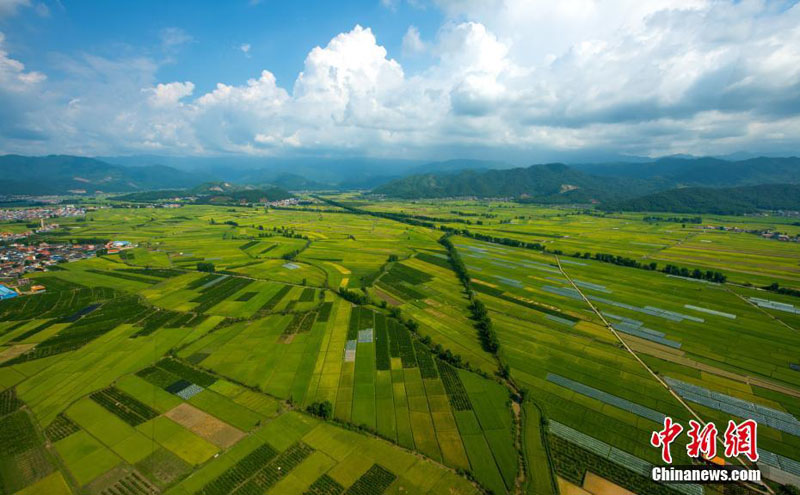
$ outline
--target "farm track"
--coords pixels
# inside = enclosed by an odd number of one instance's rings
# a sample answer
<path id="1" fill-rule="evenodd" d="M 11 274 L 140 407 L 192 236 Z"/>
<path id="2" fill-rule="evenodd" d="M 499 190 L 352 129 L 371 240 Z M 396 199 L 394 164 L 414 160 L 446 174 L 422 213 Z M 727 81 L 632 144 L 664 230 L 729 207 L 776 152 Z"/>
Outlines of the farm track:
<path id="1" fill-rule="evenodd" d="M 652 345 L 648 344 L 644 345 L 632 340 L 630 343 L 631 348 L 635 351 L 655 357 L 660 359 L 708 373 L 723 377 L 749 385 L 753 385 L 779 392 L 793 397 L 800 398 L 800 392 L 796 389 L 777 384 L 760 378 L 746 375 L 742 375 L 725 370 L 673 353 L 658 351 L 658 344 Z"/>
<path id="2" fill-rule="evenodd" d="M 726 287 L 725 290 L 747 303 L 781 324 L 791 330 L 796 332 L 799 331 L 782 320 L 768 312 L 759 306 L 735 292 Z"/>
<path id="3" fill-rule="evenodd" d="M 705 420 L 685 401 L 654 371 L 649 367 L 627 343 L 588 298 L 584 294 L 562 267 L 559 257 L 556 254 L 554 257 L 560 272 L 568 281 L 575 291 L 577 291 L 584 301 L 601 320 L 624 348 L 641 366 L 681 404 L 691 416 L 703 426 L 707 425 Z M 760 492 L 775 495 L 775 492 L 767 485 L 762 482 L 761 486 L 767 491 Z M 749 465 L 738 457 L 735 457 L 736 461 L 743 466 L 749 469 L 753 467 Z M 723 440 L 720 437 L 716 440 L 724 450 Z"/>

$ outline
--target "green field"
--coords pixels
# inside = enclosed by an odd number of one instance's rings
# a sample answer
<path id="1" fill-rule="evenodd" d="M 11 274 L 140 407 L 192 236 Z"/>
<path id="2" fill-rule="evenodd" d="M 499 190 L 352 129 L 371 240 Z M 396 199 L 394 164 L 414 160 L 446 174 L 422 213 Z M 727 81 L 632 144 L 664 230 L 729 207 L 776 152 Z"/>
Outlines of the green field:
<path id="1" fill-rule="evenodd" d="M 134 249 L 58 266 L 57 270 L 27 275 L 47 291 L 0 302 L 0 437 L 7 448 L 0 456 L 0 493 L 431 493 L 557 493 L 558 478 L 580 485 L 588 471 L 642 494 L 654 489 L 625 466 L 600 458 L 563 434 L 573 430 L 645 463 L 660 463 L 648 440 L 665 414 L 687 424 L 690 413 L 618 341 L 582 296 L 586 297 L 644 363 L 678 391 L 694 385 L 734 403 L 758 405 L 785 422 L 759 423 L 759 448 L 800 463 L 800 430 L 791 430 L 800 410 L 800 315 L 773 302 L 800 308 L 800 298 L 759 289 L 773 282 L 795 289 L 800 283 L 800 247 L 712 226 L 774 226 L 790 233 L 799 229 L 780 217 L 704 217 L 701 224 L 643 221 L 643 214 L 600 215 L 593 211 L 485 201 L 369 202 L 349 194 L 331 199 L 352 209 L 323 205 L 295 210 L 187 205 L 177 209 L 98 208 L 83 223 L 65 218 L 63 239 L 130 240 Z M 484 303 L 499 347 L 494 353 L 479 336 L 470 296 Z M 740 416 L 722 406 L 697 403 L 689 395 L 687 401 L 696 413 L 720 426 Z M 665 264 L 726 274 L 726 284 L 665 274 Z M 440 240 L 446 231 L 470 278 L 465 287 Z M 658 266 L 656 270 L 629 267 L 596 259 L 599 252 Z M 307 407 L 330 402 L 332 418 L 313 417 Z M 675 444 L 672 454 L 687 464 L 684 446 Z M 213 264 L 214 273 L 198 271 L 198 263 Z M 722 493 L 711 484 L 705 493 Z"/>

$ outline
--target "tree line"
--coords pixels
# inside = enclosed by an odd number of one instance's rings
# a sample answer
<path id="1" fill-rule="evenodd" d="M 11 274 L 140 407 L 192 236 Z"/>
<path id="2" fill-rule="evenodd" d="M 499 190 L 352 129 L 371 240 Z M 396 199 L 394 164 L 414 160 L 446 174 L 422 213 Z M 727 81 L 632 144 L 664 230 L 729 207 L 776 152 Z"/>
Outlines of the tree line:
<path id="1" fill-rule="evenodd" d="M 455 247 L 450 240 L 448 235 L 444 235 L 438 242 L 446 248 L 451 265 L 454 271 L 464 287 L 470 302 L 469 309 L 471 312 L 483 349 L 492 354 L 497 354 L 499 346 L 499 341 L 495 332 L 488 312 L 483 302 L 479 300 L 471 287 L 470 277 L 468 273 L 465 265 Z"/>

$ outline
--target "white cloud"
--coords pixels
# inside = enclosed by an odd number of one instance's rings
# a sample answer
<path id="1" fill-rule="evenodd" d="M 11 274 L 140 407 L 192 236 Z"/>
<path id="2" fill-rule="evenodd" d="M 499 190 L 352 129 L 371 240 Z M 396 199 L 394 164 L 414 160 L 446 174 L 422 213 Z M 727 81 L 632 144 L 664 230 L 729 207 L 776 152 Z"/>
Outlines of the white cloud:
<path id="1" fill-rule="evenodd" d="M 143 90 L 150 94 L 149 101 L 153 106 L 161 107 L 179 104 L 180 100 L 192 94 L 194 89 L 194 83 L 188 82 L 175 82 L 164 84 L 158 84 L 154 87 Z"/>
<path id="2" fill-rule="evenodd" d="M 404 54 L 416 54 L 424 52 L 427 48 L 425 43 L 421 39 L 419 31 L 415 26 L 409 26 L 402 40 L 402 47 Z"/>
<path id="3" fill-rule="evenodd" d="M 183 29 L 176 27 L 168 27 L 161 30 L 159 34 L 163 49 L 168 51 L 177 49 L 184 45 L 194 41 L 194 37 L 189 34 Z"/>
<path id="4" fill-rule="evenodd" d="M 25 67 L 23 63 L 10 57 L 4 48 L 5 38 L 4 33 L 0 32 L 0 85 L 3 89 L 16 92 L 30 90 L 33 86 L 42 82 L 47 78 L 44 74 L 34 71 L 25 71 Z"/>
<path id="5" fill-rule="evenodd" d="M 0 18 L 8 16 L 14 15 L 20 7 L 25 7 L 30 6 L 30 0 L 0 0 Z"/>
<path id="6" fill-rule="evenodd" d="M 425 51 L 429 64 L 409 75 L 378 41 L 371 29 L 358 26 L 309 51 L 301 72 L 290 89 L 280 88 L 269 70 L 243 84 L 219 83 L 212 91 L 197 95 L 193 82 L 157 81 L 157 65 L 144 57 L 116 61 L 93 57 L 65 61 L 61 69 L 70 75 L 65 82 L 48 81 L 5 53 L 0 37 L 0 86 L 7 95 L 14 87 L 49 96 L 30 109 L 16 106 L 47 140 L 48 151 L 65 151 L 68 146 L 112 152 L 158 149 L 176 153 L 241 153 L 278 154 L 300 150 L 307 152 L 420 156 L 439 152 L 457 156 L 462 149 L 517 153 L 590 151 L 655 155 L 672 153 L 719 154 L 743 150 L 797 150 L 800 135 L 800 4 L 782 9 L 767 1 L 667 0 L 575 0 L 567 2 L 532 2 L 524 0 L 437 0 L 447 18 L 433 38 L 426 42 L 412 25 L 405 34 L 402 48 L 407 54 Z M 164 45 L 176 47 L 192 40 L 181 30 L 165 33 Z M 4 136 L 0 127 L 0 147 L 7 151 L 23 145 Z M 249 44 L 237 47 L 248 55 Z"/>
<path id="7" fill-rule="evenodd" d="M 251 46 L 249 43 L 244 43 L 239 46 L 240 51 L 247 55 L 250 52 Z"/>

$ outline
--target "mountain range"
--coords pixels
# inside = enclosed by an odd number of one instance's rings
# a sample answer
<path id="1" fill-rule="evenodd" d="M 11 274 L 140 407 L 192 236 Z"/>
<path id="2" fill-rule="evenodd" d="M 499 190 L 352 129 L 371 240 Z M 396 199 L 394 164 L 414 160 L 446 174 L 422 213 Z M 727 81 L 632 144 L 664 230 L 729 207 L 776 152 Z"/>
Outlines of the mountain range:
<path id="1" fill-rule="evenodd" d="M 730 161 L 712 158 L 680 158 L 672 157 L 648 163 L 623 163 L 564 165 L 558 163 L 500 170 L 467 170 L 454 173 L 429 173 L 409 176 L 392 181 L 373 190 L 374 194 L 403 199 L 457 197 L 503 197 L 532 202 L 553 203 L 607 203 L 685 187 L 701 187 L 712 188 L 767 184 L 800 184 L 800 157 L 772 158 L 766 157 L 735 161 Z"/>
<path id="2" fill-rule="evenodd" d="M 744 186 L 729 188 L 690 187 L 663 191 L 631 199 L 607 202 L 599 206 L 602 211 L 632 211 L 690 213 L 705 213 L 729 215 L 739 215 L 760 210 L 785 210 L 800 211 L 800 184 L 763 184 L 752 186 Z"/>
<path id="3" fill-rule="evenodd" d="M 313 167 L 313 161 L 294 159 L 275 167 L 257 168 L 233 168 L 221 176 L 208 169 L 186 170 L 160 164 L 118 165 L 94 158 L 59 155 L 36 157 L 0 155 L 0 195 L 26 195 L 124 193 L 164 190 L 159 196 L 179 190 L 197 193 L 203 184 L 222 190 L 208 190 L 200 196 L 224 195 L 230 199 L 268 192 L 266 196 L 279 199 L 285 195 L 285 190 L 371 190 L 372 194 L 404 199 L 456 197 L 509 198 L 524 202 L 551 203 L 602 203 L 605 208 L 658 210 L 664 205 L 671 205 L 672 211 L 695 211 L 703 206 L 702 196 L 712 197 L 728 211 L 761 208 L 768 203 L 753 201 L 753 195 L 772 193 L 781 198 L 791 194 L 794 189 L 742 189 L 742 187 L 769 184 L 800 184 L 800 157 L 783 158 L 765 157 L 730 160 L 715 158 L 669 157 L 647 162 L 588 163 L 569 165 L 557 163 L 519 167 L 499 161 L 461 159 L 426 163 L 395 161 L 377 161 L 370 170 L 367 160 L 346 161 L 324 160 Z M 740 195 L 744 203 L 724 202 L 724 193 L 714 188 L 729 188 L 727 194 Z M 790 202 L 774 202 L 780 208 L 792 208 Z"/>
<path id="4" fill-rule="evenodd" d="M 141 167 L 122 167 L 91 158 L 61 155 L 53 155 L 41 157 L 31 157 L 16 155 L 0 155 L 0 194 L 9 195 L 94 194 L 100 192 L 123 192 L 155 189 L 191 187 L 209 178 L 199 174 L 187 172 L 161 165 L 153 165 Z"/>

